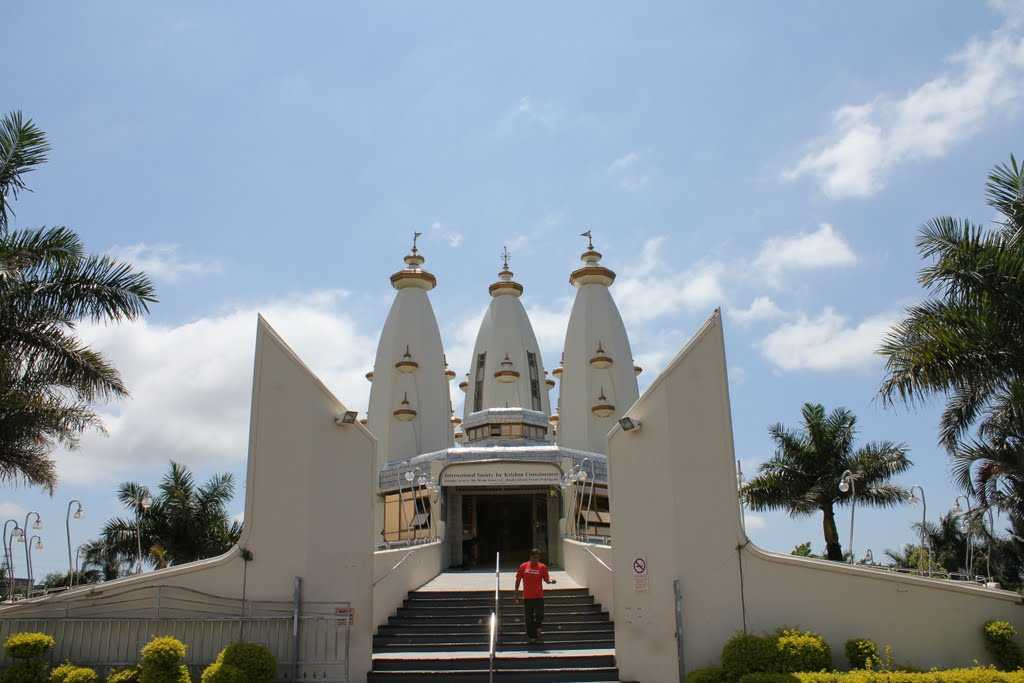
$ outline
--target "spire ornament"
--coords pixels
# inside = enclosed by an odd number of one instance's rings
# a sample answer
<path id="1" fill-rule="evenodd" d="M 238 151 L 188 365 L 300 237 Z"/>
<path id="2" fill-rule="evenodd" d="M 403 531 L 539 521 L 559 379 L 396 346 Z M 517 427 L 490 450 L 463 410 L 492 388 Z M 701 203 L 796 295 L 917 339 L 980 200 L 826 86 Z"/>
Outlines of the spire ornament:
<path id="1" fill-rule="evenodd" d="M 579 236 L 587 238 L 587 249 L 580 257 L 583 263 L 582 267 L 572 272 L 570 276 L 570 284 L 577 286 L 587 284 L 600 284 L 609 287 L 614 281 L 616 273 L 600 264 L 601 254 L 594 249 L 593 242 L 592 230 L 588 229 Z"/>
<path id="2" fill-rule="evenodd" d="M 594 250 L 592 239 L 592 232 L 589 228 L 588 230 L 579 235 L 587 238 L 588 242 L 587 250 L 590 251 Z"/>
<path id="3" fill-rule="evenodd" d="M 422 232 L 414 231 L 411 250 L 403 259 L 406 265 L 404 269 L 391 275 L 391 283 L 395 289 L 403 289 L 413 287 L 429 291 L 435 287 L 437 283 L 435 276 L 422 268 L 425 259 L 418 249 L 418 239 L 423 236 Z"/>

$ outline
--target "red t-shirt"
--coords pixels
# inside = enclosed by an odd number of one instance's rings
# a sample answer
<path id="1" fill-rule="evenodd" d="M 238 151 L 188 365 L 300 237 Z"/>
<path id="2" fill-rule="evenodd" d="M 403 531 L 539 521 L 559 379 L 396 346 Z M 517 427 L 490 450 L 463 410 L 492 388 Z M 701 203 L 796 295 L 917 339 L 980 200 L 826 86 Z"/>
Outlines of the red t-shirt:
<path id="1" fill-rule="evenodd" d="M 528 561 L 521 564 L 518 569 L 516 575 L 516 582 L 517 590 L 521 580 L 523 585 L 523 595 L 524 599 L 538 599 L 543 598 L 543 582 L 549 580 L 548 568 L 545 564 L 538 562 L 535 565 Z"/>

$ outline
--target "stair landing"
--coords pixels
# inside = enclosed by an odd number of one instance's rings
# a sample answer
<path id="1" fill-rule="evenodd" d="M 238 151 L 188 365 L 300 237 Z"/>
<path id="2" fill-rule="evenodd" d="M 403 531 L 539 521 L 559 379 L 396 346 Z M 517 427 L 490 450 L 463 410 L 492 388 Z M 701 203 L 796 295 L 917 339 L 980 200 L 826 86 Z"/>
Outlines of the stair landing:
<path id="1" fill-rule="evenodd" d="M 419 588 L 417 592 L 448 592 L 471 591 L 493 591 L 495 586 L 495 575 L 493 571 L 467 571 L 465 572 L 443 572 L 426 584 Z M 545 586 L 545 593 L 552 593 L 561 590 L 586 588 L 578 584 L 566 571 L 550 571 L 549 576 L 557 582 L 554 586 Z M 515 571 L 501 571 L 500 576 L 500 586 L 502 591 L 513 590 L 515 585 Z"/>

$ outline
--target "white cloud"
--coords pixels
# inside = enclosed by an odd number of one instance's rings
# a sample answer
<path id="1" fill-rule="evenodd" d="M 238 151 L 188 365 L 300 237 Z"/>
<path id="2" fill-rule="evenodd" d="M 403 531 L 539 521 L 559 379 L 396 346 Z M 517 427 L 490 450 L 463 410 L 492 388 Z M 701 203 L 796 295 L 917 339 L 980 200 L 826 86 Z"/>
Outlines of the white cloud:
<path id="1" fill-rule="evenodd" d="M 764 516 L 752 513 L 745 513 L 744 516 L 745 527 L 747 531 L 759 530 L 765 528 L 767 525 L 767 521 Z"/>
<path id="2" fill-rule="evenodd" d="M 372 366 L 376 337 L 367 336 L 348 315 L 337 312 L 337 304 L 346 294 L 331 290 L 239 309 L 174 326 L 152 324 L 146 321 L 114 326 L 82 326 L 81 337 L 105 354 L 121 372 L 132 394 L 128 400 L 101 408 L 110 436 L 86 433 L 78 450 L 56 454 L 61 477 L 73 481 L 91 481 L 115 478 L 127 470 L 173 459 L 193 466 L 214 463 L 239 464 L 246 459 L 253 358 L 257 313 L 261 311 L 283 338 L 346 405 L 364 412 L 370 388 L 363 375 Z"/>
<path id="3" fill-rule="evenodd" d="M 797 320 L 782 325 L 767 336 L 759 345 L 762 352 L 776 367 L 784 371 L 797 370 L 832 371 L 870 366 L 877 361 L 876 351 L 882 339 L 899 317 L 893 313 L 885 313 L 867 318 L 855 326 L 848 325 L 846 318 L 836 313 L 833 308 L 827 306 L 819 317 L 813 319 L 801 314 Z"/>
<path id="4" fill-rule="evenodd" d="M 645 166 L 642 158 L 638 152 L 630 152 L 615 160 L 607 167 L 606 174 L 622 189 L 628 191 L 637 191 L 646 186 L 649 180 L 649 175 L 645 170 Z"/>
<path id="5" fill-rule="evenodd" d="M 663 256 L 665 237 L 657 237 L 649 240 L 644 244 L 639 262 L 623 269 L 623 273 L 616 283 L 615 296 L 624 319 L 629 323 L 646 322 L 662 316 L 683 310 L 694 311 L 713 308 L 725 301 L 724 283 L 725 268 L 722 263 L 712 262 L 699 264 L 685 271 L 677 271 L 667 265 Z"/>
<path id="6" fill-rule="evenodd" d="M 528 236 L 524 234 L 519 234 L 514 237 L 505 244 L 510 251 L 513 252 L 523 248 L 528 244 L 529 240 Z"/>
<path id="7" fill-rule="evenodd" d="M 180 244 L 153 244 L 141 243 L 127 246 L 115 246 L 107 252 L 115 258 L 129 263 L 146 273 L 155 280 L 173 283 L 187 276 L 196 276 L 221 272 L 221 265 L 217 262 L 185 261 L 178 254 Z"/>
<path id="8" fill-rule="evenodd" d="M 752 302 L 748 308 L 731 310 L 729 312 L 732 317 L 742 324 L 747 324 L 753 322 L 774 319 L 784 315 L 784 313 L 774 302 L 769 296 L 758 296 Z"/>
<path id="9" fill-rule="evenodd" d="M 728 370 L 728 376 L 730 384 L 739 386 L 745 382 L 747 374 L 745 369 L 740 366 L 731 366 Z"/>
<path id="10" fill-rule="evenodd" d="M 530 96 L 522 96 L 510 112 L 504 116 L 499 124 L 499 132 L 507 134 L 516 129 L 527 127 L 538 127 L 549 131 L 553 131 L 561 126 L 567 116 L 565 108 L 559 103 Z"/>
<path id="11" fill-rule="evenodd" d="M 22 523 L 28 511 L 20 505 L 10 501 L 0 502 L 0 519 L 5 520 L 12 519 L 19 521 L 19 525 Z"/>
<path id="12" fill-rule="evenodd" d="M 429 237 L 433 239 L 442 239 L 446 241 L 449 247 L 456 248 L 461 246 L 464 241 L 464 235 L 462 232 L 445 227 L 441 222 L 436 221 L 431 224 Z"/>
<path id="13" fill-rule="evenodd" d="M 1024 91 L 1024 39 L 1019 34 L 1020 3 L 1004 4 L 1008 20 L 985 40 L 972 40 L 960 51 L 948 59 L 949 66 L 943 73 L 915 88 L 901 98 L 883 94 L 864 104 L 842 106 L 833 115 L 833 130 L 792 168 L 783 173 L 784 179 L 790 180 L 809 175 L 814 177 L 829 196 L 836 198 L 869 196 L 882 188 L 889 171 L 896 165 L 915 160 L 943 157 L 954 145 L 964 142 L 1012 105 Z"/>
<path id="14" fill-rule="evenodd" d="M 822 223 L 817 231 L 770 239 L 764 244 L 754 262 L 755 267 L 766 274 L 770 281 L 776 281 L 785 270 L 807 270 L 851 266 L 857 263 L 857 256 L 843 236 L 830 224 Z"/>

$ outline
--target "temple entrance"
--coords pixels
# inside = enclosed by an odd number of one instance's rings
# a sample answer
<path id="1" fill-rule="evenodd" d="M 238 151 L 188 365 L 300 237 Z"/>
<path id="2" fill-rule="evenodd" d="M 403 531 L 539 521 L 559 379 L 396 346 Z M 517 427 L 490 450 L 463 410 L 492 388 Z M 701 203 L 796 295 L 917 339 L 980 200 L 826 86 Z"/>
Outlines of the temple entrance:
<path id="1" fill-rule="evenodd" d="M 532 548 L 538 546 L 547 557 L 548 535 L 548 507 L 547 496 L 543 493 L 520 493 L 482 492 L 462 495 L 462 507 L 464 567 L 480 569 L 493 567 L 495 553 L 501 552 L 502 569 L 514 568 L 527 559 Z"/>

